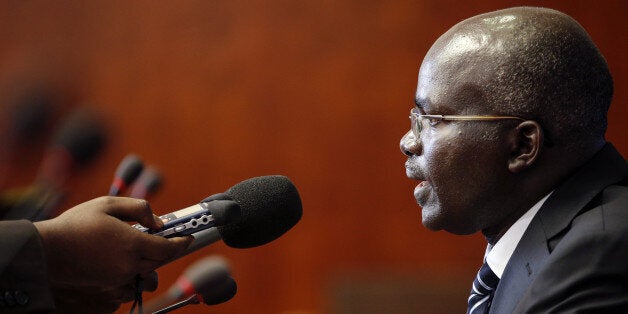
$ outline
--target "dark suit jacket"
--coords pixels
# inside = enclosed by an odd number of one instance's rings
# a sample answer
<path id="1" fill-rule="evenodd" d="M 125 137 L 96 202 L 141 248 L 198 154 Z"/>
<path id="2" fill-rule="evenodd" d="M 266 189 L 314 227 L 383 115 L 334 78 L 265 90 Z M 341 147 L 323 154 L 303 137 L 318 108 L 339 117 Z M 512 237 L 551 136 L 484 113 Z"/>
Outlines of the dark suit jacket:
<path id="1" fill-rule="evenodd" d="M 607 144 L 595 156 L 555 190 L 536 215 L 522 237 L 505 269 L 495 294 L 490 313 L 628 313 L 628 167 L 625 160 L 611 144 Z"/>
<path id="2" fill-rule="evenodd" d="M 55 307 L 49 285 L 45 259 L 39 234 L 34 226 L 30 221 L 22 220 L 14 221 L 0 221 L 0 313 L 44 313 L 49 312 Z"/>

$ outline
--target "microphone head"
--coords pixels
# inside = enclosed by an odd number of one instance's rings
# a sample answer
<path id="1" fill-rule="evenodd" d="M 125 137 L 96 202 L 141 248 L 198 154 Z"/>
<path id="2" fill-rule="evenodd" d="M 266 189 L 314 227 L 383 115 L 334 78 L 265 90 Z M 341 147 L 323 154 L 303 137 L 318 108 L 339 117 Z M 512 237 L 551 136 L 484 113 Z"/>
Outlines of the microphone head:
<path id="1" fill-rule="evenodd" d="M 139 176 L 143 169 L 144 165 L 141 159 L 137 156 L 133 154 L 129 154 L 125 156 L 118 166 L 115 172 L 115 177 L 120 178 L 127 184 L 128 184 L 135 180 Z"/>
<path id="2" fill-rule="evenodd" d="M 130 197 L 141 198 L 146 198 L 154 194 L 158 191 L 161 186 L 163 181 L 161 172 L 154 167 L 149 166 L 141 172 L 137 181 L 133 186 L 130 193 Z"/>
<path id="3" fill-rule="evenodd" d="M 197 291 L 201 296 L 203 303 L 210 305 L 216 305 L 228 301 L 234 297 L 237 292 L 237 285 L 234 279 L 230 276 L 229 276 L 225 278 L 224 277 L 224 281 L 213 287 L 209 287 L 204 291 Z"/>
<path id="4" fill-rule="evenodd" d="M 125 156 L 116 169 L 114 174 L 114 178 L 110 187 L 109 194 L 110 195 L 116 196 L 123 192 L 127 187 L 130 184 L 135 181 L 142 171 L 144 167 L 142 160 L 134 154 L 130 154 Z"/>
<path id="5" fill-rule="evenodd" d="M 92 161 L 104 147 L 106 137 L 104 123 L 98 115 L 87 108 L 80 108 L 75 110 L 66 118 L 62 122 L 59 128 L 55 131 L 42 160 L 37 180 L 39 183 L 58 188 L 63 187 L 68 177 L 76 170 Z"/>
<path id="6" fill-rule="evenodd" d="M 300 219 L 302 215 L 302 205 L 298 191 L 291 181 L 286 176 L 275 175 L 251 178 L 238 183 L 224 193 L 230 196 L 241 208 L 241 219 L 237 222 L 223 226 L 219 226 L 218 230 L 222 239 L 228 246 L 236 248 L 248 248 L 263 245 L 278 238 L 294 226 Z"/>
<path id="7" fill-rule="evenodd" d="M 52 143 L 52 148 L 60 148 L 67 152 L 71 157 L 73 162 L 79 165 L 84 165 L 93 159 L 101 150 L 104 146 L 106 139 L 105 128 L 103 123 L 97 115 L 86 108 L 79 108 L 70 114 L 63 122 L 61 128 L 57 130 Z"/>
<path id="8" fill-rule="evenodd" d="M 226 278 L 230 277 L 230 268 L 226 259 L 218 256 L 210 256 L 199 260 L 187 268 L 182 275 L 177 281 L 176 289 L 186 296 L 187 296 L 200 291 L 208 291 L 222 283 Z"/>

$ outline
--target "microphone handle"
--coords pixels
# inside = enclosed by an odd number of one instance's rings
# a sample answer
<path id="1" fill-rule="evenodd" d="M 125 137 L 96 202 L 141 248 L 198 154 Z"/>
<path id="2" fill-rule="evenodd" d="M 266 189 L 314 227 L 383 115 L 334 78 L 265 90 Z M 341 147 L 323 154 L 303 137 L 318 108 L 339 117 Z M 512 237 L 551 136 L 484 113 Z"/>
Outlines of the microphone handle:
<path id="1" fill-rule="evenodd" d="M 207 229 L 196 232 L 191 234 L 194 238 L 194 240 L 187 248 L 182 256 L 187 255 L 200 249 L 213 243 L 220 241 L 222 238 L 217 227 L 212 227 Z"/>
<path id="2" fill-rule="evenodd" d="M 190 297 L 189 298 L 164 308 L 152 313 L 153 314 L 162 314 L 167 313 L 187 305 L 192 304 L 199 304 L 200 302 L 196 294 L 195 294 Z"/>
<path id="3" fill-rule="evenodd" d="M 212 227 L 190 234 L 194 239 L 193 241 L 184 252 L 170 259 L 163 264 L 164 265 L 185 256 L 197 251 L 205 247 L 221 240 L 222 238 L 217 227 Z"/>

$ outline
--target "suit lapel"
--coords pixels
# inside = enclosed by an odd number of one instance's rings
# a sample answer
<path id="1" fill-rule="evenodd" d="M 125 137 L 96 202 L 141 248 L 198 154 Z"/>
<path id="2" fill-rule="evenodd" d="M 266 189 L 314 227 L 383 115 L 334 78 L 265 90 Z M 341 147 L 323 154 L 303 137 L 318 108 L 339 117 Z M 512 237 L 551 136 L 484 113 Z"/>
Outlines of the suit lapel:
<path id="1" fill-rule="evenodd" d="M 545 263 L 550 254 L 545 244 L 546 240 L 542 225 L 538 219 L 533 219 L 510 259 L 501 278 L 490 309 L 490 313 L 512 313 L 518 302 L 518 301 L 537 274 L 537 270 L 541 268 Z"/>
<path id="2" fill-rule="evenodd" d="M 571 222 L 594 197 L 606 187 L 622 180 L 628 172 L 626 162 L 609 142 L 588 162 L 566 181 L 557 188 L 543 205 L 528 227 L 508 263 L 505 269 L 494 297 L 490 313 L 512 313 L 520 300 L 538 273 L 545 265 L 553 249 L 559 240 L 551 241 L 567 228 Z"/>

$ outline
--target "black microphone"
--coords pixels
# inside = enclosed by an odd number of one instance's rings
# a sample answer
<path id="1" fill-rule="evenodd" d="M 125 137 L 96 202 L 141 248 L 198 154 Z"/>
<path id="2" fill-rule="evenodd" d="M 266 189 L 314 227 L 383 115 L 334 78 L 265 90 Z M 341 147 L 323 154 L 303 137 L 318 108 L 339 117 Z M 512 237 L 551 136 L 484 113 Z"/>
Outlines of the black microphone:
<path id="1" fill-rule="evenodd" d="M 199 288 L 197 293 L 200 294 L 202 302 L 208 305 L 215 305 L 220 304 L 226 302 L 234 297 L 237 292 L 237 284 L 235 280 L 229 275 L 224 281 L 218 284 L 214 287 L 207 287 L 203 289 Z"/>
<path id="2" fill-rule="evenodd" d="M 144 164 L 141 159 L 137 156 L 133 154 L 128 154 L 130 155 L 125 156 L 118 166 L 115 172 L 109 191 L 109 195 L 113 196 L 117 196 L 124 192 L 130 184 L 136 180 L 144 168 Z"/>
<path id="3" fill-rule="evenodd" d="M 215 304 L 227 301 L 233 297 L 236 289 L 235 282 L 230 274 L 230 269 L 227 260 L 218 256 L 210 256 L 199 260 L 187 268 L 180 277 L 176 281 L 165 293 L 150 301 L 146 304 L 145 311 L 151 312 L 169 305 L 174 302 L 194 295 L 199 293 L 207 297 L 207 300 Z M 191 303 L 187 303 L 180 306 L 164 308 L 160 314 Z M 191 301 L 192 298 L 186 301 Z"/>
<path id="4" fill-rule="evenodd" d="M 300 219 L 302 215 L 302 206 L 300 197 L 296 188 L 288 177 L 277 175 L 252 178 L 238 183 L 225 192 L 224 195 L 237 203 L 241 211 L 241 217 L 238 221 L 221 226 L 213 227 L 192 234 L 194 240 L 185 253 L 188 254 L 222 239 L 224 243 L 233 248 L 249 248 L 265 244 L 278 238 L 294 226 Z M 222 198 L 222 194 L 218 194 L 215 198 Z"/>
<path id="5" fill-rule="evenodd" d="M 157 192 L 161 185 L 163 180 L 160 171 L 153 167 L 149 166 L 141 172 L 140 176 L 132 186 L 129 196 L 133 198 L 137 198 L 144 199 L 148 198 Z"/>

